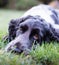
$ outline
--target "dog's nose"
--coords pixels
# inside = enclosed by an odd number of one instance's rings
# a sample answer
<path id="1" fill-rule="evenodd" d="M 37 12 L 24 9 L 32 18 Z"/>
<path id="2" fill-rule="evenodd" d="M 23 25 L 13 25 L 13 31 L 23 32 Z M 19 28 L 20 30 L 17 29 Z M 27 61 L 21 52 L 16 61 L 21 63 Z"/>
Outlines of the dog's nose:
<path id="1" fill-rule="evenodd" d="M 22 45 L 18 42 L 15 46 L 15 48 L 12 48 L 12 52 L 15 53 L 21 53 L 26 50 L 26 47 Z"/>
<path id="2" fill-rule="evenodd" d="M 18 53 L 19 54 L 23 52 L 23 49 L 20 47 L 18 47 L 19 44 L 15 45 L 17 46 L 12 50 L 13 53 Z"/>
<path id="3" fill-rule="evenodd" d="M 20 49 L 16 48 L 12 51 L 12 53 L 21 54 L 22 52 L 26 55 L 30 54 L 29 53 L 29 49 L 25 48 L 27 47 L 21 46 Z"/>
<path id="4" fill-rule="evenodd" d="M 23 50 L 16 48 L 12 50 L 12 53 L 16 53 L 19 54 L 23 52 Z"/>

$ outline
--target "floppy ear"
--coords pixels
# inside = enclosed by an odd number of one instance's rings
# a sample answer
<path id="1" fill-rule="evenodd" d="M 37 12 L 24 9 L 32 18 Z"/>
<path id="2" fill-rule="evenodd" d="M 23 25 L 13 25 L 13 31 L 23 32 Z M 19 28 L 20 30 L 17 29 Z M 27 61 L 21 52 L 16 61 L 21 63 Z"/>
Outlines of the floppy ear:
<path id="1" fill-rule="evenodd" d="M 27 16 L 25 17 L 19 18 L 14 20 L 14 19 L 11 20 L 9 24 L 8 31 L 9 32 L 8 39 L 9 42 L 13 40 L 14 38 L 15 40 L 16 34 L 17 29 L 18 31 L 19 24 L 22 24 L 20 23 L 25 22 L 25 20 L 32 17 L 33 16 Z"/>
<path id="2" fill-rule="evenodd" d="M 17 23 L 16 22 L 18 21 L 12 20 L 11 20 L 9 24 L 9 28 L 8 29 L 9 35 L 8 40 L 9 42 L 15 38 L 16 36 L 16 29 Z"/>
<path id="3" fill-rule="evenodd" d="M 9 34 L 8 39 L 9 42 L 13 40 L 13 38 L 14 40 L 16 36 L 16 32 L 20 23 L 23 22 L 23 18 L 19 18 L 21 19 L 15 19 L 17 20 L 12 19 L 9 24 L 8 30 Z"/>
<path id="4" fill-rule="evenodd" d="M 45 44 L 45 41 L 49 41 L 49 36 L 48 38 L 49 35 L 47 33 L 51 34 L 48 32 L 50 32 L 49 28 L 49 24 L 48 26 L 45 22 L 46 21 L 38 18 L 38 22 L 39 21 L 36 28 L 40 29 L 39 30 L 39 43 L 41 46 L 43 40 Z M 39 24 L 39 25 L 38 26 L 38 24 Z"/>
<path id="5" fill-rule="evenodd" d="M 52 42 L 53 40 L 59 42 L 59 35 L 51 25 L 49 23 L 49 28 L 48 26 L 46 27 L 45 25 L 45 29 L 46 33 L 44 39 L 44 41 L 48 42 L 49 44 L 51 40 Z"/>
<path id="6" fill-rule="evenodd" d="M 54 28 L 50 25 L 50 31 L 49 32 L 50 36 L 50 40 L 53 40 L 59 42 L 59 35 Z"/>

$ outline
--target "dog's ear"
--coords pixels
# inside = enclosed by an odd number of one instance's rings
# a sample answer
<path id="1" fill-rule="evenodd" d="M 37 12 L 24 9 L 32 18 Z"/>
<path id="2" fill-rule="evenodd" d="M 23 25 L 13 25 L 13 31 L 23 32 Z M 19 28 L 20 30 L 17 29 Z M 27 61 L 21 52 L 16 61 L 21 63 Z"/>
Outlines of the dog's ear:
<path id="1" fill-rule="evenodd" d="M 19 24 L 23 23 L 21 22 L 26 22 L 24 21 L 30 18 L 32 18 L 32 16 L 28 15 L 29 16 L 19 18 L 17 19 L 12 19 L 9 24 L 8 30 L 9 34 L 8 39 L 9 42 L 14 39 L 15 39 L 16 35 L 16 31 L 17 31 L 19 27 Z"/>
<path id="2" fill-rule="evenodd" d="M 48 25 L 44 25 L 45 34 L 44 35 L 44 41 L 48 42 L 49 44 L 51 40 L 52 42 L 53 40 L 55 41 L 59 41 L 59 35 L 51 25 L 50 24 Z"/>
<path id="3" fill-rule="evenodd" d="M 20 24 L 23 22 L 25 22 L 25 20 L 32 17 L 33 16 L 25 16 L 27 17 L 23 17 L 16 19 L 12 19 L 9 24 L 8 30 L 9 34 L 8 39 L 9 42 L 13 40 L 14 38 L 15 40 L 16 35 L 16 31 L 17 31 L 19 27 L 19 23 Z"/>
<path id="4" fill-rule="evenodd" d="M 15 19 L 17 20 L 12 19 L 9 24 L 8 29 L 9 35 L 8 40 L 9 42 L 15 38 L 16 36 L 16 32 L 21 21 L 22 21 L 22 17 L 21 19 Z"/>
<path id="5" fill-rule="evenodd" d="M 48 38 L 47 32 L 49 31 L 49 27 L 45 22 L 44 20 L 40 19 L 38 19 L 37 26 L 36 27 L 39 31 L 39 42 L 41 46 L 43 40 L 45 43 L 47 36 Z M 38 26 L 38 24 L 39 24 L 39 25 Z"/>
<path id="6" fill-rule="evenodd" d="M 9 24 L 8 30 L 9 34 L 8 40 L 9 42 L 14 39 L 16 35 L 16 31 L 17 21 L 16 21 L 13 19 L 12 19 Z"/>
<path id="7" fill-rule="evenodd" d="M 56 28 L 55 30 L 50 24 L 50 32 L 49 30 L 50 35 L 50 39 L 55 41 L 59 42 L 59 33 L 56 32 Z"/>

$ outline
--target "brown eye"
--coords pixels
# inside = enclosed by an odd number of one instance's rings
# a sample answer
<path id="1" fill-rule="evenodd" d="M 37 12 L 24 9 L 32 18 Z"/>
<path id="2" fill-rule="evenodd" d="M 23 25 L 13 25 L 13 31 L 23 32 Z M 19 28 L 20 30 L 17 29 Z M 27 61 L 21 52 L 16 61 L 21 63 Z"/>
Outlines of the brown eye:
<path id="1" fill-rule="evenodd" d="M 36 34 L 32 37 L 36 40 L 39 39 L 39 38 L 38 34 Z"/>
<path id="2" fill-rule="evenodd" d="M 39 37 L 39 30 L 37 29 L 33 29 L 30 34 L 30 39 L 32 37 L 37 40 Z"/>
<path id="3" fill-rule="evenodd" d="M 20 31 L 21 29 L 22 33 L 26 32 L 28 30 L 28 26 L 26 25 L 22 25 L 24 26 L 20 26 Z"/>

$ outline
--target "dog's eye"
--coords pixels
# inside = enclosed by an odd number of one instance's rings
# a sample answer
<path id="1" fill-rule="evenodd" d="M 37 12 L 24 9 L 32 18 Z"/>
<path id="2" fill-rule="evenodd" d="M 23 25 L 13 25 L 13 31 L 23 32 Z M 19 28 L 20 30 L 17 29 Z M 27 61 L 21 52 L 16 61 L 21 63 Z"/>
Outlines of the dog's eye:
<path id="1" fill-rule="evenodd" d="M 35 40 L 39 39 L 39 38 L 38 34 L 34 34 L 36 35 L 33 35 L 33 37 Z"/>
<path id="2" fill-rule="evenodd" d="M 38 39 L 39 31 L 38 29 L 33 29 L 31 32 L 30 37 L 33 37 L 34 39 Z"/>
<path id="3" fill-rule="evenodd" d="M 26 25 L 22 25 L 24 26 L 20 26 L 20 31 L 23 33 L 27 31 L 28 30 L 28 26 Z"/>

